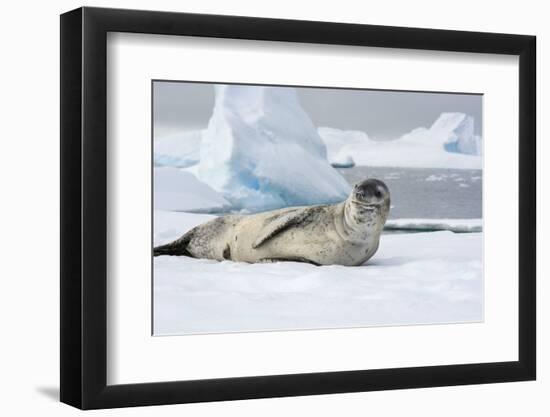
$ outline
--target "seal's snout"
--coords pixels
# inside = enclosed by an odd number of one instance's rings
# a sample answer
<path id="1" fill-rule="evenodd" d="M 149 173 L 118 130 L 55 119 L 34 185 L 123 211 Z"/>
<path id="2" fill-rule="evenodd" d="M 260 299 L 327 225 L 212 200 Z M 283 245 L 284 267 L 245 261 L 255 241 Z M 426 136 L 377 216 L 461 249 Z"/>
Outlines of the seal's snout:
<path id="1" fill-rule="evenodd" d="M 389 198 L 389 191 L 385 183 L 377 179 L 367 179 L 355 185 L 353 191 L 353 196 L 356 201 L 366 204 L 379 204 L 383 202 Z"/>

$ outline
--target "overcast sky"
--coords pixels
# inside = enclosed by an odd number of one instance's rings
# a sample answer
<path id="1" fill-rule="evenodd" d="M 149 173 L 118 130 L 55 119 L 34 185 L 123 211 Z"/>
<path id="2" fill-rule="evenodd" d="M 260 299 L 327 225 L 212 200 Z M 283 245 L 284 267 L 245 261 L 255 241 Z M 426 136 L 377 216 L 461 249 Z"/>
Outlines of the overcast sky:
<path id="1" fill-rule="evenodd" d="M 396 138 L 418 127 L 429 127 L 442 112 L 464 112 L 474 117 L 476 134 L 480 134 L 482 117 L 482 95 L 363 90 L 313 88 L 297 88 L 297 92 L 303 107 L 317 127 L 325 126 L 347 130 L 358 130 L 366 132 L 371 138 L 383 140 Z M 160 135 L 181 130 L 192 130 L 205 128 L 212 113 L 214 102 L 214 85 L 209 83 L 197 83 L 156 81 L 154 85 L 154 112 L 155 134 Z"/>

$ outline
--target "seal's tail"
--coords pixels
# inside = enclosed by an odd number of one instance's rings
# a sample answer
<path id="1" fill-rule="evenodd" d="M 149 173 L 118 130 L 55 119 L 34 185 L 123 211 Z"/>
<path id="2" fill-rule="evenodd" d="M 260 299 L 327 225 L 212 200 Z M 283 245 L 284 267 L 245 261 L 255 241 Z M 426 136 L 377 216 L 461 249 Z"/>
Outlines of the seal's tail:
<path id="1" fill-rule="evenodd" d="M 167 255 L 174 256 L 184 256 L 193 257 L 193 255 L 188 251 L 187 247 L 189 242 L 191 238 L 191 234 L 185 234 L 182 238 L 178 239 L 173 242 L 160 246 L 154 247 L 153 252 L 153 256 Z"/>

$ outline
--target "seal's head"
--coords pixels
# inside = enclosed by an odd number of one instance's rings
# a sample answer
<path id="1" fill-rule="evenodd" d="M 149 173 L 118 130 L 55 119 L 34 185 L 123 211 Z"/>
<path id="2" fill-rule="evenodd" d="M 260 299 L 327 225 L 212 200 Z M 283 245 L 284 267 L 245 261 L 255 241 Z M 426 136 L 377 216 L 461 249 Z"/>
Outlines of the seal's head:
<path id="1" fill-rule="evenodd" d="M 380 233 L 389 213 L 390 205 L 390 193 L 388 188 L 385 183 L 377 179 L 368 179 L 356 184 L 345 203 L 344 212 L 345 227 L 350 235 L 357 235 L 358 240 L 362 239 L 365 234 L 369 234 L 375 231 Z"/>
<path id="2" fill-rule="evenodd" d="M 390 193 L 385 183 L 377 179 L 368 179 L 356 184 L 355 185 L 351 194 L 350 199 L 352 204 L 361 207 L 366 207 L 371 210 L 380 208 L 383 211 L 389 211 L 390 201 Z"/>

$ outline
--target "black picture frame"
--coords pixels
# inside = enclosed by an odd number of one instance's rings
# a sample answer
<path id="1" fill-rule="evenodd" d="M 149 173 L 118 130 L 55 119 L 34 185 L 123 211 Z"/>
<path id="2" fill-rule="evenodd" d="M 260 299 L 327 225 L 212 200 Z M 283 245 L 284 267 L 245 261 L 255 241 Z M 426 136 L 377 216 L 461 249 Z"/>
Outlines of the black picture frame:
<path id="1" fill-rule="evenodd" d="M 532 380 L 536 377 L 536 119 L 536 40 L 533 36 L 274 19 L 83 7 L 61 15 L 61 331 L 61 401 L 82 409 L 89 409 L 306 395 Z M 107 385 L 107 284 L 107 181 L 106 40 L 108 32 L 121 32 L 361 46 L 519 55 L 519 288 L 519 361 L 470 364 L 264 376 L 120 385 Z"/>

